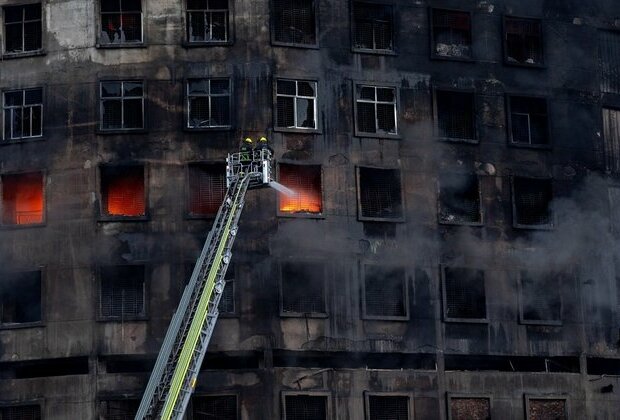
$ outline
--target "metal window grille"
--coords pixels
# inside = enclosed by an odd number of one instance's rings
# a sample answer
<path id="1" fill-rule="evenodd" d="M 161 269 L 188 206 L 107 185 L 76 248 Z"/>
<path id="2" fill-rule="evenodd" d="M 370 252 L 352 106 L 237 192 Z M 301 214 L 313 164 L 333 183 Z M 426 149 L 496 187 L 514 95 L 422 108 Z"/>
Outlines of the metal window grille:
<path id="1" fill-rule="evenodd" d="M 226 191 L 225 165 L 217 164 L 196 164 L 189 166 L 189 214 L 195 216 L 216 215 L 223 201 Z"/>
<path id="2" fill-rule="evenodd" d="M 450 416 L 451 420 L 491 420 L 490 405 L 490 400 L 486 398 L 450 397 Z"/>
<path id="3" fill-rule="evenodd" d="M 393 17 L 392 6 L 359 2 L 354 2 L 354 48 L 374 50 L 393 50 Z"/>
<path id="4" fill-rule="evenodd" d="M 409 420 L 409 398 L 406 396 L 386 396 L 368 395 L 368 407 L 369 409 L 368 420 Z"/>
<path id="5" fill-rule="evenodd" d="M 446 318 L 465 319 L 486 319 L 486 313 L 485 279 L 483 271 L 465 268 L 444 267 L 445 307 L 445 312 Z"/>
<path id="6" fill-rule="evenodd" d="M 146 315 L 145 302 L 145 271 L 143 266 L 115 266 L 113 267 L 102 267 L 100 271 L 101 276 L 100 281 L 100 314 L 102 318 L 120 319 L 140 317 Z"/>
<path id="7" fill-rule="evenodd" d="M 480 188 L 478 178 L 474 175 L 454 175 L 442 175 L 440 181 L 440 201 L 439 218 L 441 223 L 480 223 L 482 218 L 481 215 Z"/>
<path id="8" fill-rule="evenodd" d="M 511 127 L 511 135 L 512 142 L 534 145 L 543 145 L 549 143 L 548 128 L 547 103 L 545 99 L 541 98 L 515 97 L 510 97 Z"/>
<path id="9" fill-rule="evenodd" d="M 6 325 L 37 322 L 41 320 L 41 274 L 38 270 L 34 272 L 6 273 L 0 273 L 0 325 Z"/>
<path id="10" fill-rule="evenodd" d="M 433 53 L 442 57 L 448 57 L 471 58 L 471 43 L 472 45 L 470 14 L 466 12 L 432 9 L 433 35 Z"/>
<path id="11" fill-rule="evenodd" d="M 541 21 L 534 19 L 506 18 L 505 25 L 506 58 L 508 62 L 527 64 L 542 64 L 543 60 L 542 41 L 542 30 Z"/>
<path id="12" fill-rule="evenodd" d="M 441 91 L 437 90 L 435 95 L 437 116 L 438 135 L 445 138 L 466 139 L 475 139 L 474 114 L 474 93 L 446 91 Z"/>
<path id="13" fill-rule="evenodd" d="M 115 44 L 138 43 L 142 43 L 142 13 L 141 0 L 101 0 L 101 29 L 100 44 Z"/>
<path id="14" fill-rule="evenodd" d="M 403 215 L 402 196 L 400 176 L 400 171 L 396 169 L 386 169 L 359 167 L 359 198 L 360 214 L 361 218 L 378 219 L 401 219 Z"/>
<path id="15" fill-rule="evenodd" d="M 603 108 L 602 112 L 603 124 L 604 150 L 606 172 L 616 174 L 620 173 L 620 110 L 607 108 Z"/>
<path id="16" fill-rule="evenodd" d="M 551 208 L 552 194 L 551 180 L 547 179 L 536 179 L 516 177 L 513 179 L 514 193 L 514 197 L 515 221 L 517 225 L 530 226 L 544 226 L 553 224 Z"/>
<path id="17" fill-rule="evenodd" d="M 317 128 L 316 118 L 317 112 L 317 83 L 313 81 L 293 80 L 276 80 L 276 118 L 278 127 L 289 128 L 312 129 Z"/>
<path id="18" fill-rule="evenodd" d="M 567 420 L 566 409 L 566 401 L 562 399 L 529 399 L 528 420 Z"/>
<path id="19" fill-rule="evenodd" d="M 187 41 L 191 43 L 210 42 L 223 42 L 229 40 L 229 9 L 228 0 L 187 0 Z"/>
<path id="20" fill-rule="evenodd" d="M 616 94 L 620 93 L 620 32 L 599 31 L 599 65 L 601 76 L 601 83 L 600 90 L 604 93 L 612 93 Z"/>
<path id="21" fill-rule="evenodd" d="M 285 43 L 306 44 L 311 45 L 316 44 L 316 30 L 315 5 L 313 0 L 273 0 L 273 21 L 274 37 L 275 41 Z"/>
<path id="22" fill-rule="evenodd" d="M 190 79 L 187 84 L 187 99 L 188 119 L 187 124 L 188 128 L 199 128 L 230 127 L 230 83 L 228 79 Z"/>
<path id="23" fill-rule="evenodd" d="M 25 138 L 40 137 L 42 134 L 42 113 L 43 109 L 41 88 L 17 90 L 4 92 L 3 110 L 4 118 L 4 140 L 11 140 Z"/>
<path id="24" fill-rule="evenodd" d="M 41 3 L 19 6 L 10 6 L 4 7 L 5 39 L 5 53 L 21 53 L 40 50 L 42 47 L 42 24 Z"/>
<path id="25" fill-rule="evenodd" d="M 105 215 L 112 216 L 144 216 L 146 213 L 146 206 L 144 180 L 144 168 L 141 166 L 119 166 L 117 167 L 105 167 L 101 169 L 101 183 L 102 211 Z"/>
<path id="26" fill-rule="evenodd" d="M 388 317 L 403 317 L 407 316 L 406 300 L 406 286 L 404 270 L 400 268 L 391 268 L 380 266 L 365 265 L 364 270 L 364 277 L 365 315 L 369 316 Z"/>
<path id="27" fill-rule="evenodd" d="M 287 395 L 285 398 L 285 420 L 327 420 L 327 397 L 323 396 L 305 395 Z"/>
<path id="28" fill-rule="evenodd" d="M 234 395 L 219 395 L 217 396 L 195 396 L 192 400 L 192 420 L 237 420 L 237 397 Z"/>
<path id="29" fill-rule="evenodd" d="M 133 420 L 137 412 L 139 405 L 139 401 L 132 399 L 117 399 L 115 400 L 104 400 L 100 401 L 100 411 L 99 420 Z"/>
<path id="30" fill-rule="evenodd" d="M 39 405 L 18 405 L 16 406 L 12 406 L 0 407 L 0 420 L 41 420 L 41 409 Z"/>
<path id="31" fill-rule="evenodd" d="M 279 208 L 282 213 L 303 213 L 320 214 L 322 211 L 322 194 L 321 167 L 316 165 L 303 165 L 279 164 L 279 182 L 296 192 L 296 196 L 290 196 L 283 194 L 279 195 L 280 204 Z"/>
<path id="32" fill-rule="evenodd" d="M 235 314 L 235 280 L 232 278 L 228 278 L 230 273 L 227 273 L 226 284 L 223 293 L 222 293 L 218 307 L 220 314 Z M 231 270 L 231 268 L 228 269 Z"/>
<path id="33" fill-rule="evenodd" d="M 395 88 L 382 87 L 363 85 L 356 85 L 356 95 L 357 115 L 356 122 L 358 131 L 364 133 L 393 134 L 397 134 L 397 117 L 396 94 Z"/>
<path id="34" fill-rule="evenodd" d="M 557 322 L 561 321 L 561 302 L 560 291 L 562 276 L 556 273 L 535 273 L 523 271 L 521 275 L 522 320 L 527 321 L 543 321 Z"/>
<path id="35" fill-rule="evenodd" d="M 23 225 L 43 223 L 44 202 L 43 179 L 43 174 L 39 172 L 35 173 L 2 175 L 2 223 L 6 225 Z"/>
<path id="36" fill-rule="evenodd" d="M 100 84 L 100 96 L 101 100 L 100 109 L 100 130 L 119 130 L 144 129 L 144 85 L 142 81 L 107 81 Z"/>
<path id="37" fill-rule="evenodd" d="M 325 313 L 325 303 L 323 267 L 319 264 L 313 263 L 295 263 L 282 263 L 282 290 L 281 294 L 282 298 L 282 309 L 283 313 L 295 313 L 302 314 Z"/>

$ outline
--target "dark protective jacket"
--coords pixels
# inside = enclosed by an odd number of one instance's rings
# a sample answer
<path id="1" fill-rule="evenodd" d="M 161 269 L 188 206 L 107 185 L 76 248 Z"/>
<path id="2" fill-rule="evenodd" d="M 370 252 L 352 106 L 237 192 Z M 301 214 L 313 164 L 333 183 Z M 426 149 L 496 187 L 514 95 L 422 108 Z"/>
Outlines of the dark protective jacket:
<path id="1" fill-rule="evenodd" d="M 251 146 L 244 143 L 244 144 L 241 145 L 239 150 L 240 154 L 240 161 L 243 162 L 250 162 L 252 159 L 252 148 Z"/>

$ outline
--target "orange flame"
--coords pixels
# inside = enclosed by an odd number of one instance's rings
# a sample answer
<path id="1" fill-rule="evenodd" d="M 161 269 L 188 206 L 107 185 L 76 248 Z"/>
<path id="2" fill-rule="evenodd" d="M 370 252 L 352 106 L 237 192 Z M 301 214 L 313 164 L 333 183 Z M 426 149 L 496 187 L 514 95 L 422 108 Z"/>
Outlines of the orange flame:
<path id="1" fill-rule="evenodd" d="M 317 214 L 322 212 L 321 181 L 321 174 L 320 167 L 316 166 L 308 166 L 281 164 L 280 167 L 279 179 L 280 183 L 294 191 L 296 195 L 292 197 L 281 193 L 279 195 L 279 211 L 286 213 L 310 213 Z"/>
<path id="2" fill-rule="evenodd" d="M 44 206 L 43 191 L 43 177 L 41 173 L 26 174 L 8 175 L 3 177 L 3 223 L 21 225 L 36 224 L 43 223 L 43 210 Z"/>
<path id="3" fill-rule="evenodd" d="M 145 216 L 144 178 L 141 172 L 139 173 L 127 173 L 115 175 L 109 179 L 104 192 L 106 199 L 106 211 L 108 215 L 117 216 Z"/>

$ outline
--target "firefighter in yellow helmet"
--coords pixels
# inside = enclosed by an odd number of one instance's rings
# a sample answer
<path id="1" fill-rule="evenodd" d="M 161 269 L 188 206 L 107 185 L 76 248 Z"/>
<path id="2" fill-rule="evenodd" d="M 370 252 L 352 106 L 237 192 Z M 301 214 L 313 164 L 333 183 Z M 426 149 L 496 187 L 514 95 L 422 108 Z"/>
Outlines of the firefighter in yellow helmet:
<path id="1" fill-rule="evenodd" d="M 240 155 L 240 163 L 243 165 L 249 165 L 252 159 L 252 150 L 253 142 L 250 137 L 246 137 L 242 142 L 239 149 Z"/>
<path id="2" fill-rule="evenodd" d="M 254 150 L 260 151 L 261 150 L 269 150 L 272 155 L 273 153 L 273 149 L 269 146 L 268 141 L 268 140 L 265 136 L 261 136 Z"/>

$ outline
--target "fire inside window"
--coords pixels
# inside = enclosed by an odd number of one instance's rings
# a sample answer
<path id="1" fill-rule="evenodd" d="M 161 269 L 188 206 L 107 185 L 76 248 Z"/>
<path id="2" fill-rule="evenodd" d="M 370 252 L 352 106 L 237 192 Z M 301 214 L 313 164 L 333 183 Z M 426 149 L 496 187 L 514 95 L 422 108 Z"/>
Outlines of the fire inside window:
<path id="1" fill-rule="evenodd" d="M 390 396 L 368 395 L 368 415 L 367 420 L 409 420 L 409 398 L 406 396 Z"/>
<path id="2" fill-rule="evenodd" d="M 144 168 L 141 166 L 121 166 L 117 167 L 101 167 L 101 183 L 102 211 L 105 216 L 122 216 L 131 217 L 144 216 L 146 213 L 144 180 Z"/>
<path id="3" fill-rule="evenodd" d="M 187 84 L 188 128 L 207 128 L 230 127 L 230 83 L 228 79 L 190 79 Z"/>
<path id="4" fill-rule="evenodd" d="M 465 268 L 444 267 L 443 271 L 444 277 L 445 298 L 444 305 L 444 313 L 446 320 L 473 320 L 477 319 L 481 320 L 486 319 L 485 275 L 483 271 Z"/>
<path id="5" fill-rule="evenodd" d="M 276 83 L 276 116 L 277 127 L 286 128 L 290 128 L 313 129 L 317 128 L 316 119 L 317 112 L 316 108 L 317 104 L 317 83 L 313 81 L 277 80 Z"/>
<path id="6" fill-rule="evenodd" d="M 561 302 L 560 289 L 563 286 L 562 281 L 564 280 L 561 274 L 549 272 L 533 272 L 521 271 L 521 321 L 525 323 L 546 324 L 555 325 L 561 323 L 561 312 L 562 306 Z"/>
<path id="7" fill-rule="evenodd" d="M 509 99 L 510 113 L 511 141 L 518 144 L 539 145 L 544 145 L 549 144 L 549 138 L 547 108 L 547 101 L 543 98 L 535 98 L 511 96 Z"/>
<path id="8" fill-rule="evenodd" d="M 510 18 L 505 18 L 505 55 L 507 63 L 514 63 L 534 65 L 539 64 L 543 64 L 542 31 L 541 21 L 536 19 Z"/>
<path id="9" fill-rule="evenodd" d="M 552 192 L 552 185 L 550 179 L 537 179 L 531 178 L 513 177 L 514 224 L 517 227 L 549 227 L 553 226 L 553 219 L 551 210 Z"/>
<path id="10" fill-rule="evenodd" d="M 382 134 L 397 135 L 397 120 L 396 88 L 361 85 L 356 85 L 356 106 L 357 110 L 356 121 L 356 127 L 358 132 L 366 134 Z"/>
<path id="11" fill-rule="evenodd" d="M 620 73 L 618 70 L 620 67 L 620 33 L 612 31 L 599 31 L 599 62 L 601 77 L 601 83 L 600 88 L 601 92 L 619 94 L 620 92 Z"/>
<path id="12" fill-rule="evenodd" d="M 408 312 L 406 294 L 406 280 L 403 268 L 397 268 L 369 265 L 364 265 L 364 314 L 368 317 L 396 317 L 403 318 L 407 316 Z"/>
<path id="13" fill-rule="evenodd" d="M 145 302 L 145 271 L 144 266 L 139 266 L 112 266 L 100 268 L 100 317 L 108 319 L 129 319 L 138 317 L 142 317 L 146 315 Z"/>
<path id="14" fill-rule="evenodd" d="M 142 13 L 141 0 L 101 0 L 101 34 L 99 42 L 102 44 L 119 44 L 142 43 Z"/>
<path id="15" fill-rule="evenodd" d="M 33 272 L 5 273 L 0 273 L 0 316 L 0 326 L 29 323 L 40 322 L 42 318 L 41 297 L 41 274 L 38 270 Z"/>
<path id="16" fill-rule="evenodd" d="M 7 6 L 3 8 L 4 12 L 4 17 L 5 53 L 23 53 L 36 51 L 42 49 L 42 26 L 41 3 L 18 6 Z"/>
<path id="17" fill-rule="evenodd" d="M 567 420 L 566 405 L 566 400 L 562 399 L 541 399 L 529 398 L 528 403 L 528 407 L 527 420 L 546 420 L 550 419 L 559 420 Z"/>
<path id="18" fill-rule="evenodd" d="M 119 130 L 140 129 L 144 129 L 144 89 L 143 82 L 139 81 L 106 81 L 108 82 L 101 82 L 100 130 Z"/>
<path id="19" fill-rule="evenodd" d="M 295 196 L 289 196 L 285 194 L 279 194 L 279 211 L 283 213 L 293 213 L 320 214 L 322 211 L 322 196 L 321 167 L 317 165 L 301 165 L 285 164 L 283 163 L 279 165 L 279 182 L 296 192 Z"/>
<path id="20" fill-rule="evenodd" d="M 325 314 L 324 278 L 323 274 L 324 272 L 322 265 L 314 263 L 296 263 L 288 262 L 282 264 L 282 283 L 281 297 L 282 299 L 282 312 L 285 314 Z"/>
<path id="21" fill-rule="evenodd" d="M 273 22 L 274 38 L 275 42 L 312 45 L 317 43 L 316 35 L 315 4 L 313 0 L 273 0 Z"/>
<path id="22" fill-rule="evenodd" d="M 42 100 L 42 88 L 16 90 L 4 92 L 3 110 L 4 118 L 4 140 L 10 140 L 37 137 L 42 136 L 42 113 L 43 109 Z"/>
<path id="23" fill-rule="evenodd" d="M 444 138 L 471 140 L 476 138 L 475 131 L 474 97 L 473 93 L 437 90 L 435 93 L 435 101 L 438 136 Z"/>
<path id="24" fill-rule="evenodd" d="M 449 407 L 451 420 L 487 420 L 491 418 L 490 407 L 490 400 L 486 398 L 454 397 L 450 397 L 450 402 Z"/>
<path id="25" fill-rule="evenodd" d="M 468 59 L 472 57 L 471 46 L 472 42 L 471 29 L 471 21 L 470 14 L 466 12 L 436 9 L 432 9 L 432 20 L 433 26 L 432 30 L 433 42 L 433 54 L 439 57 L 462 58 Z"/>
<path id="26" fill-rule="evenodd" d="M 439 223 L 460 224 L 477 224 L 482 222 L 480 196 L 480 187 L 478 178 L 474 175 L 443 174 L 440 178 Z"/>
<path id="27" fill-rule="evenodd" d="M 41 420 L 41 409 L 39 405 L 17 405 L 11 406 L 0 407 L 0 419 L 15 420 Z"/>
<path id="28" fill-rule="evenodd" d="M 226 191 L 225 166 L 220 164 L 195 164 L 189 166 L 189 213 L 193 216 L 211 216 L 216 215 L 224 199 Z"/>
<path id="29" fill-rule="evenodd" d="M 374 220 L 397 221 L 402 220 L 403 216 L 402 195 L 400 176 L 400 171 L 396 169 L 382 169 L 378 168 L 358 167 L 359 203 L 359 220 Z"/>
<path id="30" fill-rule="evenodd" d="M 203 419 L 232 420 L 237 420 L 237 397 L 234 395 L 219 395 L 215 396 L 194 396 L 192 399 L 192 412 L 194 420 Z"/>
<path id="31" fill-rule="evenodd" d="M 229 9 L 228 0 L 187 0 L 187 41 L 191 43 L 220 42 L 227 41 L 229 37 L 228 33 L 229 19 Z"/>
<path id="32" fill-rule="evenodd" d="M 393 17 L 392 6 L 386 5 L 355 2 L 353 6 L 354 8 L 354 33 L 353 37 L 354 41 L 354 48 L 359 49 L 385 51 L 391 51 L 394 49 L 393 44 Z"/>
<path id="33" fill-rule="evenodd" d="M 327 397 L 323 396 L 307 395 L 285 395 L 285 415 L 284 420 L 327 420 Z"/>
<path id="34" fill-rule="evenodd" d="M 611 174 L 620 174 L 620 110 L 608 108 L 603 108 L 602 112 L 603 124 L 604 149 L 605 163 L 606 171 Z"/>
<path id="35" fill-rule="evenodd" d="M 44 209 L 43 173 L 29 173 L 25 174 L 2 175 L 2 223 L 6 225 L 21 225 L 38 224 L 43 223 L 44 219 L 43 213 Z"/>
<path id="36" fill-rule="evenodd" d="M 100 400 L 99 405 L 100 418 L 108 420 L 133 420 L 138 410 L 139 402 L 137 399 L 107 399 L 105 400 Z"/>

